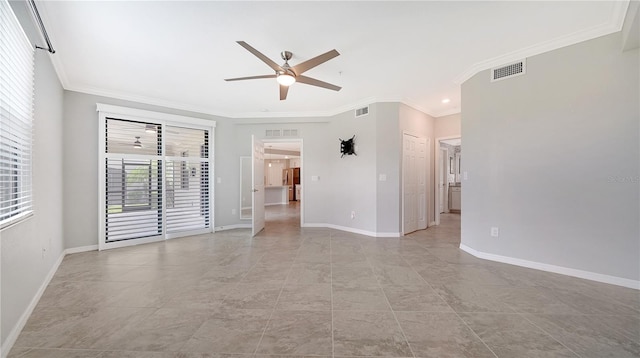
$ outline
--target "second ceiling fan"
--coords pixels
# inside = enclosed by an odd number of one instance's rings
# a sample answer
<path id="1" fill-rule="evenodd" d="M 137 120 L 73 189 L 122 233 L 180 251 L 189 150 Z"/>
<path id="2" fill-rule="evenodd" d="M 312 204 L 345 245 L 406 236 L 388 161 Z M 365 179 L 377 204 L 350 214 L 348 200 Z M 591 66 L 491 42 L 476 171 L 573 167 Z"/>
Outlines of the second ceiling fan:
<path id="1" fill-rule="evenodd" d="M 286 100 L 289 86 L 296 82 L 324 88 L 336 91 L 340 91 L 341 87 L 335 85 L 302 75 L 305 72 L 339 55 L 338 51 L 334 49 L 292 67 L 288 63 L 292 56 L 292 53 L 288 51 L 281 52 L 281 57 L 286 62 L 282 65 L 279 65 L 251 46 L 242 40 L 236 42 L 253 54 L 275 71 L 275 74 L 224 79 L 227 81 L 234 81 L 256 79 L 276 78 L 280 89 L 280 100 Z"/>

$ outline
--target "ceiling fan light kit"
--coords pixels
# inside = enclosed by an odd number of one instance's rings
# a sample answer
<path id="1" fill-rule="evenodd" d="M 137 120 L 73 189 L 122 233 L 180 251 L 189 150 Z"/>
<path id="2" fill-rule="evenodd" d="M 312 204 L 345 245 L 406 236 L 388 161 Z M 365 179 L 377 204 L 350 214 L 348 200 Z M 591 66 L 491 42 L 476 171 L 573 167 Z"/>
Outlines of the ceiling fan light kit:
<path id="1" fill-rule="evenodd" d="M 277 77 L 277 82 L 281 85 L 285 86 L 289 86 L 296 82 L 296 80 L 294 76 L 290 74 L 286 73 L 279 73 Z"/>
<path id="2" fill-rule="evenodd" d="M 133 147 L 137 149 L 141 149 L 143 147 L 142 144 L 139 139 L 140 139 L 140 136 L 135 136 L 136 140 L 134 142 Z"/>
<path id="3" fill-rule="evenodd" d="M 280 53 L 281 57 L 285 62 L 283 65 L 279 65 L 251 46 L 242 40 L 236 42 L 257 57 L 276 72 L 272 75 L 263 75 L 225 79 L 225 81 L 233 81 L 257 79 L 275 78 L 279 85 L 280 89 L 280 100 L 286 100 L 289 86 L 296 82 L 337 91 L 342 87 L 301 75 L 305 72 L 329 60 L 340 55 L 335 49 L 315 57 L 292 67 L 287 63 L 292 57 L 292 52 L 288 51 L 283 51 Z"/>

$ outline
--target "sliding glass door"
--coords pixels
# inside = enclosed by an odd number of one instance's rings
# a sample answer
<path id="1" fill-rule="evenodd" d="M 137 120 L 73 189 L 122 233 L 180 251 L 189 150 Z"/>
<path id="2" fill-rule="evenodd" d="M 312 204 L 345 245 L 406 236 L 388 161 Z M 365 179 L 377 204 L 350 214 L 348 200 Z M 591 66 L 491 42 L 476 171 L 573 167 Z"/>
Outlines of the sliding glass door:
<path id="1" fill-rule="evenodd" d="M 212 207 L 213 190 L 210 175 L 212 164 L 209 148 L 212 136 L 213 127 L 183 123 L 177 124 L 161 120 L 148 120 L 131 116 L 111 116 L 107 113 L 101 113 L 102 129 L 100 135 L 103 147 L 100 156 L 100 234 L 99 249 L 105 249 L 157 241 L 175 237 L 213 232 Z"/>

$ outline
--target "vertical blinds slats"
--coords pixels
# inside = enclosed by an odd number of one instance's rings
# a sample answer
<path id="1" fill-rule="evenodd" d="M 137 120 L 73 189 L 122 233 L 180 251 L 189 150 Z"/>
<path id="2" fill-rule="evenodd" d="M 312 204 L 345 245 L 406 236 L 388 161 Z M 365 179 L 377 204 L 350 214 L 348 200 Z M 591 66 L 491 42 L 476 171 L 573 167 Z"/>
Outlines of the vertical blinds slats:
<path id="1" fill-rule="evenodd" d="M 0 228 L 11 224 L 15 218 L 21 217 L 32 210 L 32 192 L 31 149 L 33 145 L 33 104 L 34 82 L 34 48 L 28 40 L 9 4 L 6 0 L 0 0 Z"/>

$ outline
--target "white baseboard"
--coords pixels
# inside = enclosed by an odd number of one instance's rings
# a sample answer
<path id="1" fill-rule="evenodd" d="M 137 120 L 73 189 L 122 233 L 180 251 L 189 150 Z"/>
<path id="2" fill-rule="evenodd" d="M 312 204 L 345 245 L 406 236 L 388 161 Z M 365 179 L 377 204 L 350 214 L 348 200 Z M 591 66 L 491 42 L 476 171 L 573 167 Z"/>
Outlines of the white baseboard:
<path id="1" fill-rule="evenodd" d="M 67 254 L 72 254 L 79 253 L 83 252 L 94 251 L 98 250 L 98 245 L 87 245 L 89 246 L 85 246 L 79 247 L 66 249 L 64 253 Z"/>
<path id="2" fill-rule="evenodd" d="M 25 310 L 20 317 L 18 321 L 8 335 L 1 348 L 2 358 L 6 357 L 12 348 L 21 332 L 46 289 L 66 255 L 66 250 L 64 250 L 54 264 L 48 273 L 43 282 Z"/>
<path id="3" fill-rule="evenodd" d="M 354 233 L 372 237 L 400 237 L 402 233 L 394 232 L 374 232 L 350 227 L 346 227 L 338 225 L 321 223 L 306 223 L 301 226 L 305 227 L 328 228 L 334 229 L 342 231 Z"/>
<path id="4" fill-rule="evenodd" d="M 561 274 L 574 277 L 625 287 L 633 289 L 640 290 L 640 281 L 623 278 L 587 271 L 559 266 L 543 263 L 505 256 L 482 252 L 474 249 L 463 244 L 460 244 L 460 249 L 476 257 L 492 261 L 510 264 L 523 267 Z"/>
<path id="5" fill-rule="evenodd" d="M 227 225 L 223 226 L 215 227 L 215 232 L 228 230 L 237 229 L 251 229 L 253 225 L 249 224 L 234 224 L 232 225 Z"/>
<path id="6" fill-rule="evenodd" d="M 436 225 L 436 221 L 433 221 L 429 223 L 428 226 L 428 227 L 435 226 Z"/>
<path id="7" fill-rule="evenodd" d="M 284 205 L 288 205 L 288 202 L 278 202 L 276 203 L 266 203 L 264 204 L 265 208 L 267 206 L 273 206 Z"/>

